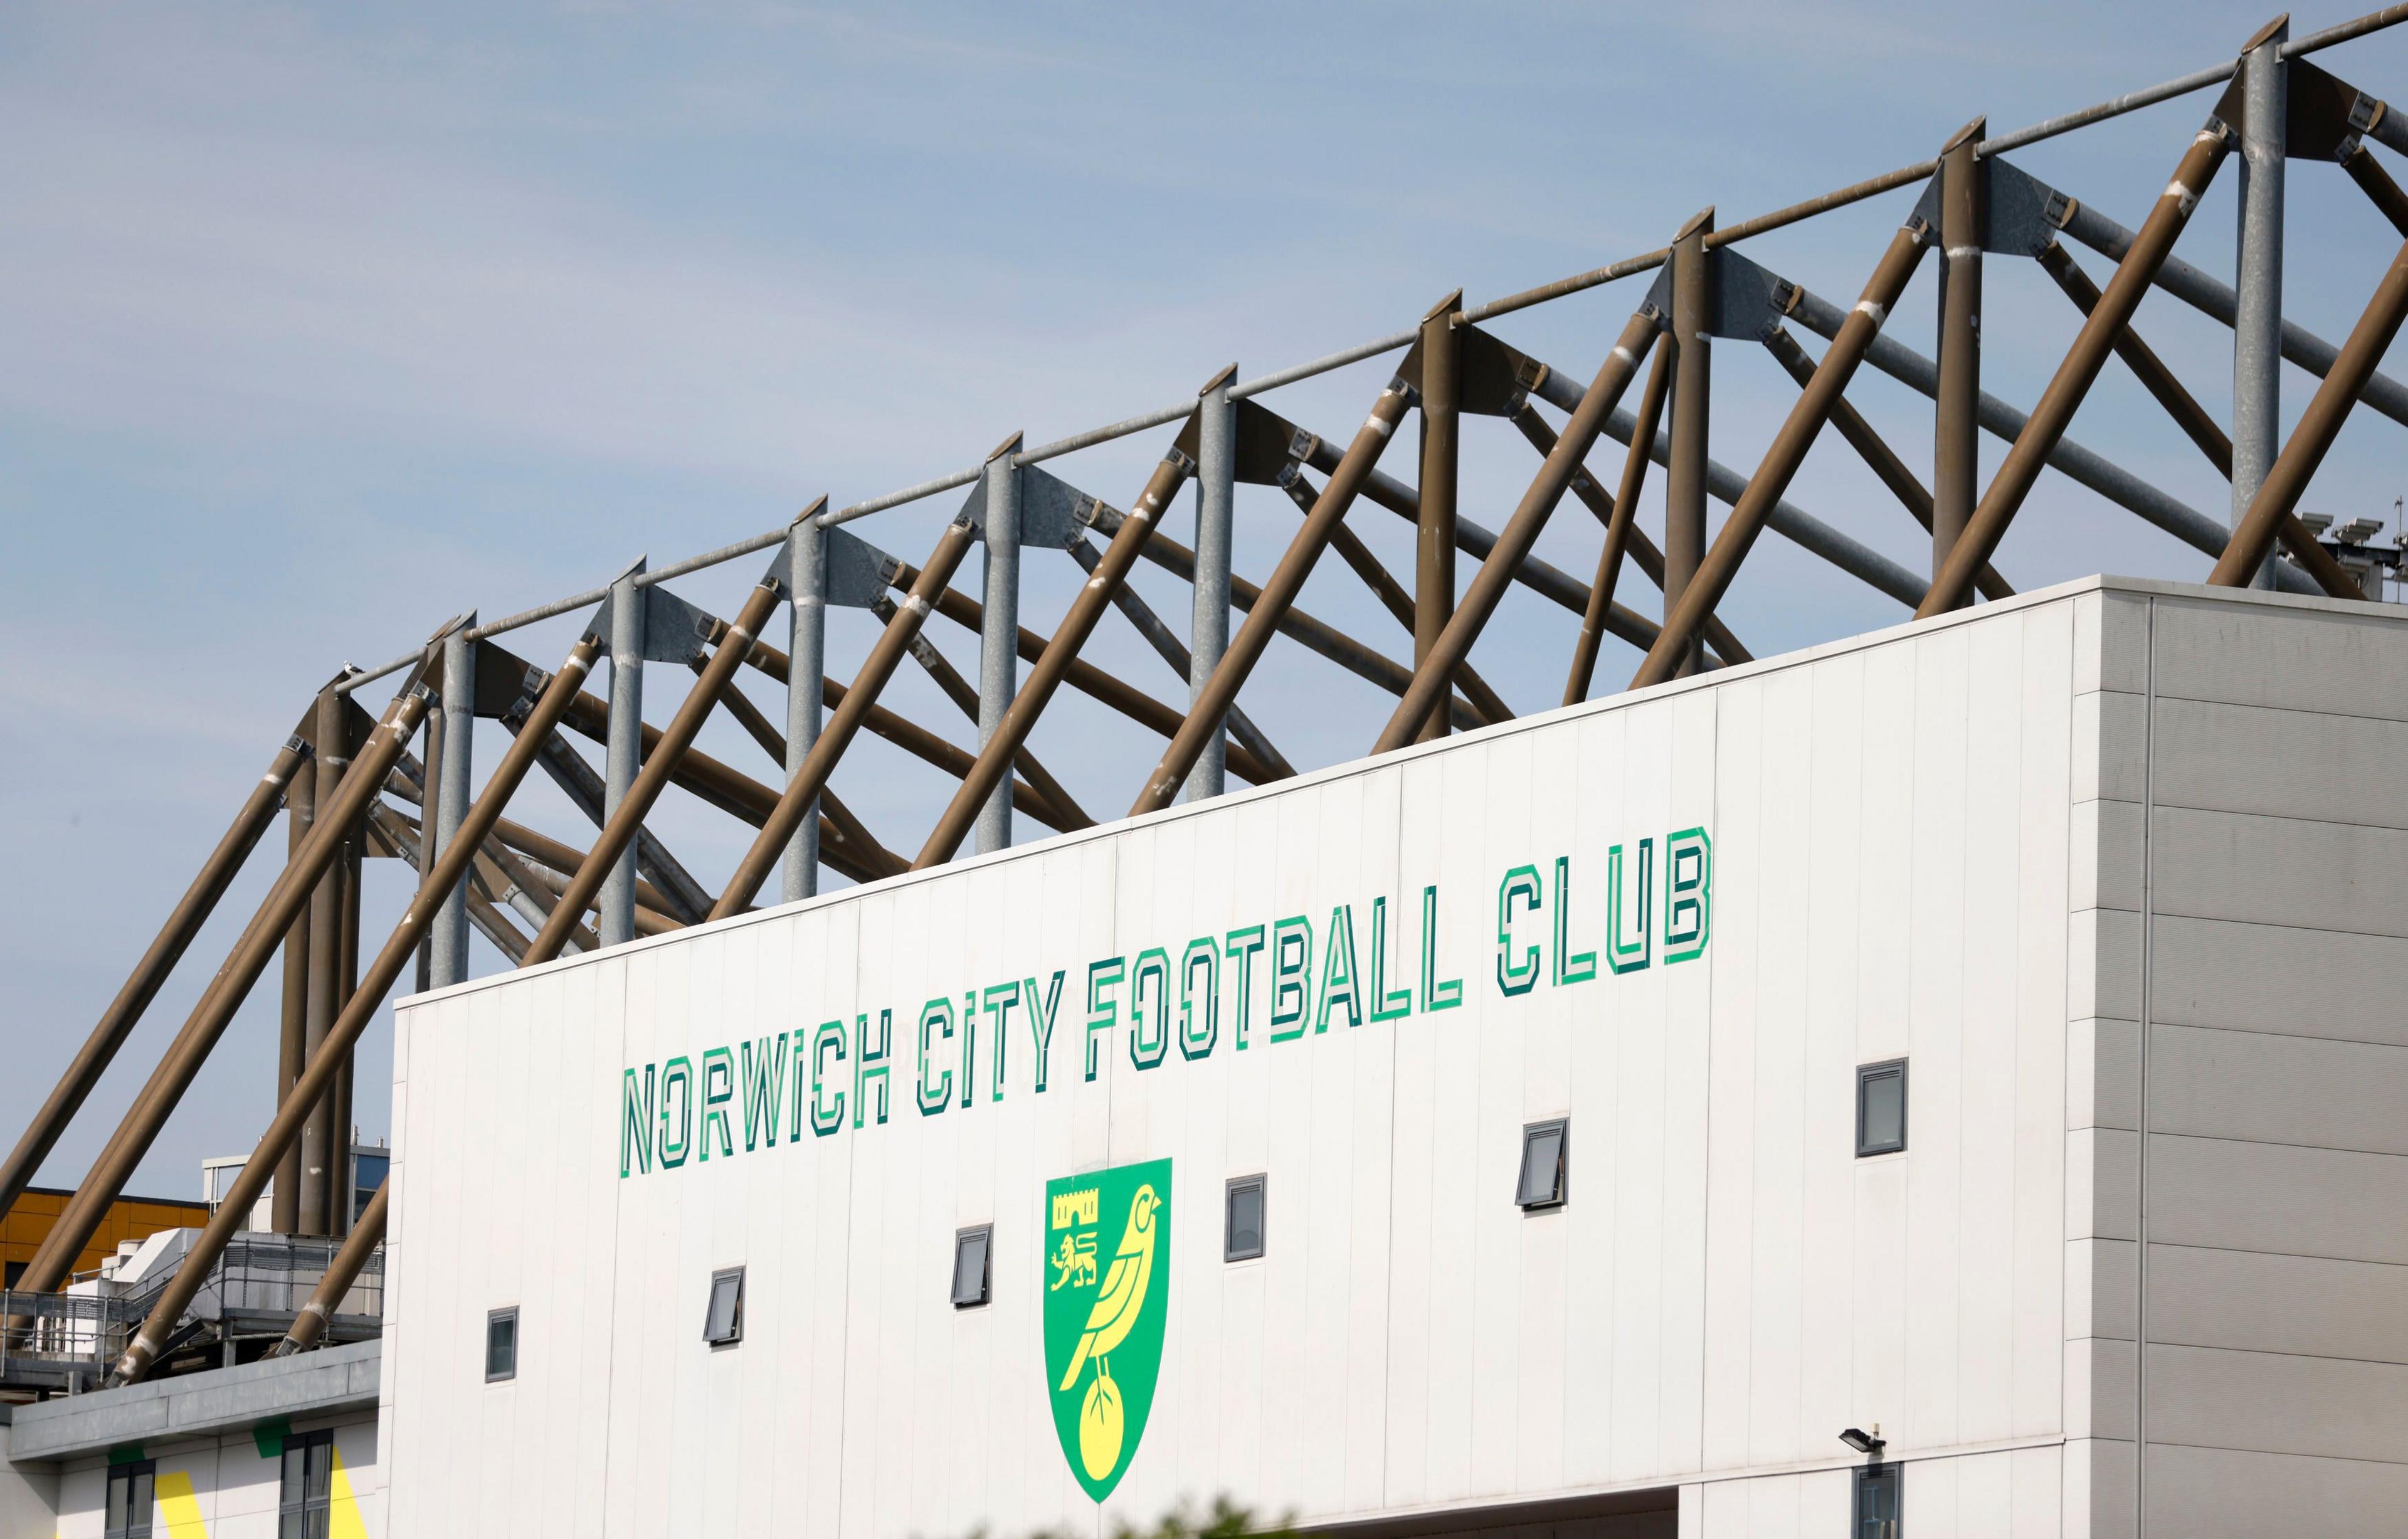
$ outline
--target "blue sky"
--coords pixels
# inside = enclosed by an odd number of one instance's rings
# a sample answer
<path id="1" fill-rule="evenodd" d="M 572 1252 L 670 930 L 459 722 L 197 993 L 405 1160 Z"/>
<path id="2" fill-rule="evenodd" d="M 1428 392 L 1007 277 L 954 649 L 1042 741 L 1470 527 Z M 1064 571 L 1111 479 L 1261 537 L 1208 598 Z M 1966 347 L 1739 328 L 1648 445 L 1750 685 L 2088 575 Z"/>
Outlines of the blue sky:
<path id="1" fill-rule="evenodd" d="M 342 662 L 379 663 L 471 605 L 491 616 L 780 524 L 817 494 L 843 504 L 971 463 L 1015 427 L 1039 441 L 1181 397 L 1234 357 L 1251 376 L 1406 325 L 1457 284 L 1475 301 L 1652 248 L 1707 202 L 1729 222 L 1926 155 L 1976 111 L 2002 130 L 2212 63 L 2265 20 L 2234 5 L 1678 7 L 600 6 L 17 6 L 0 22 L 0 1129 L 12 1141 L 319 682 Z M 2288 310 L 2333 340 L 2344 335 L 2397 241 L 2336 170 L 2294 163 Z M 2206 561 L 2065 482 L 2044 479 L 1998 562 L 2023 587 L 2100 569 L 2198 578 Z M 140 1172 L 141 1191 L 194 1190 L 200 1157 L 248 1149 L 270 1110 L 272 974 Z M 2035 174 L 2136 224 L 2210 101 L 2201 94 L 2014 157 Z M 1725 611 L 1758 654 L 1900 619 L 1899 607 L 1769 539 Z M 1320 764 L 1359 755 L 1386 716 L 1380 696 L 1282 649 L 1247 700 L 1293 759 Z M 44 1174 L 71 1182 L 136 1089 L 265 884 L 247 876 Z M 1993 261 L 1985 384 L 2028 405 L 2073 331 L 2064 299 L 2029 266 Z M 2073 433 L 2214 514 L 2227 494 L 2198 454 L 2113 365 Z M 1912 191 L 1748 244 L 1748 254 L 1840 300 L 1852 298 Z M 1050 715 L 1036 745 L 1095 812 L 1123 808 L 1160 745 L 1071 698 Z M 1826 438 L 1793 499 L 1913 566 L 1918 532 L 1836 440 Z M 1645 279 L 1500 321 L 1499 335 L 1585 379 Z M 1793 395 L 1771 362 L 1731 344 L 1716 372 L 1715 456 L 1749 470 Z M 1572 620 L 1520 604 L 1475 655 L 1517 710 L 1555 698 Z M 947 788 L 873 745 L 837 783 L 889 843 L 914 851 Z M 2308 506 L 2383 517 L 2408 486 L 2387 423 L 2362 418 L 2343 438 Z M 2160 295 L 2140 324 L 2213 410 L 2229 404 L 2229 340 Z M 1465 511 L 1500 524 L 1535 463 L 1512 429 L 1481 422 L 1467 435 Z M 1341 439 L 1385 375 L 1375 362 L 1279 394 L 1273 409 Z M 709 885 L 743 848 L 742 829 L 675 802 L 661 826 Z M 1125 505 L 1160 446 L 1156 434 L 1051 467 Z M 1929 461 L 1928 410 L 1870 375 L 1852 395 L 1918 469 Z M 2408 75 L 2408 36 L 2386 34 L 2319 61 L 2381 96 Z M 1260 576 L 1294 525 L 1283 498 L 1242 493 L 1240 564 Z M 1337 570 L 1307 589 L 1314 611 L 1401 653 L 1403 640 Z M 2233 177 L 2225 174 L 2181 252 L 2229 275 Z M 916 558 L 952 496 L 856 525 L 873 541 Z M 676 584 L 693 601 L 729 613 L 756 569 L 749 561 Z M 1032 561 L 1026 621 L 1050 628 L 1076 568 Z M 381 1133 L 390 1050 L 380 1028 L 364 1054 L 361 1123 Z M 1103 634 L 1115 668 L 1169 698 L 1180 691 L 1124 629 Z M 1541 552 L 1584 574 L 1597 536 L 1574 509 Z M 371 867 L 370 943 L 399 912 L 403 878 Z M 1932 280 L 1924 273 L 1892 327 L 1928 349 Z M 934 691 L 906 677 L 897 696 L 922 720 L 968 736 Z M 770 770 L 745 739 L 714 726 L 704 745 L 754 774 Z M 1404 526 L 1374 509 L 1356 520 L 1407 570 Z M 556 624 L 511 643 L 549 667 L 571 638 Z M 842 616 L 831 643 L 843 674 L 869 626 Z M 1183 625 L 1185 592 L 1147 575 L 1145 591 Z M 1609 645 L 1599 687 L 1618 686 L 1637 658 Z M 664 720 L 681 683 L 654 671 L 652 715 Z M 957 666 L 973 668 L 968 637 L 937 631 Z M 2286 417 L 2313 383 L 2288 374 Z"/>

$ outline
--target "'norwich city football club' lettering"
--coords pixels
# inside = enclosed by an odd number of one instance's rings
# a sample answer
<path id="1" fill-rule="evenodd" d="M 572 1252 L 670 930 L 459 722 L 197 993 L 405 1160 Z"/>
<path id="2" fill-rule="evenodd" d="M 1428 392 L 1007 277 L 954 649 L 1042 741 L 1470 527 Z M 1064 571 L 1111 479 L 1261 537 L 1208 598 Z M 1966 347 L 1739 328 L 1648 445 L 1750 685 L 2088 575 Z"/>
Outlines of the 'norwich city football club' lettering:
<path id="1" fill-rule="evenodd" d="M 624 1070 L 619 1146 L 622 1178 L 884 1128 L 897 1112 L 907 1119 L 965 1115 L 1013 1094 L 1044 1095 L 1055 1071 L 1054 1036 L 1068 1008 L 1078 1042 L 1070 1070 L 1094 1082 L 1115 1053 L 1140 1073 L 1227 1053 L 1279 1052 L 1298 1042 L 1449 1012 L 1463 1005 L 1465 984 L 1440 926 L 1460 916 L 1434 884 L 1393 900 L 1385 894 L 1193 937 L 1167 937 L 1134 951 L 926 998 L 915 1007 L 860 1008 L 804 1026 L 778 1026 L 733 1043 Z M 1564 856 L 1512 866 L 1494 887 L 1495 990 L 1504 1001 L 1698 958 L 1708 947 L 1712 925 L 1712 841 L 1702 827 L 1610 846 L 1599 872 Z"/>

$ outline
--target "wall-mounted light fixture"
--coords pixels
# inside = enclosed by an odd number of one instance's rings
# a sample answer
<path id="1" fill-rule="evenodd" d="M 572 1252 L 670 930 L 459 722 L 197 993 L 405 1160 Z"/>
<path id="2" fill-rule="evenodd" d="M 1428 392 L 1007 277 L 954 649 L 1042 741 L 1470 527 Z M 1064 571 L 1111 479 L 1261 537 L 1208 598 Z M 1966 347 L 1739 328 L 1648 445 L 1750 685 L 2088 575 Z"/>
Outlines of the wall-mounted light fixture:
<path id="1" fill-rule="evenodd" d="M 1879 1435 L 1879 1426 L 1877 1422 L 1870 1432 L 1853 1427 L 1844 1430 L 1840 1435 L 1840 1440 L 1859 1453 L 1871 1457 L 1878 1457 L 1886 1441 Z"/>

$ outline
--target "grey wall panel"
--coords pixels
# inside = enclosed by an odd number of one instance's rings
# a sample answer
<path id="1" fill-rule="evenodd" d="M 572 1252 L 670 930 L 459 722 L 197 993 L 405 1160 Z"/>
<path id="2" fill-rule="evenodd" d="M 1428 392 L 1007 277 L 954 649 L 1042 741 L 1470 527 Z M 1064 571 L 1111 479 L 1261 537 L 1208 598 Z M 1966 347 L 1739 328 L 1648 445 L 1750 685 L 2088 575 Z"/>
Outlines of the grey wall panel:
<path id="1" fill-rule="evenodd" d="M 2408 1364 L 2408 1266 L 2171 1245 L 2151 1245 L 2148 1274 L 2150 1332 L 2154 1343 Z"/>
<path id="2" fill-rule="evenodd" d="M 2394 936 L 2408 936 L 2408 831 L 2265 816 L 2161 807 L 2157 808 L 2152 844 L 2155 913 Z"/>
<path id="3" fill-rule="evenodd" d="M 2159 698 L 2183 698 L 2408 721 L 2408 669 L 2401 667 L 2402 649 L 2408 649 L 2408 628 L 2397 611 L 2329 612 L 2272 605 L 2233 606 L 2208 599 L 2160 597 L 2156 600 L 2156 693 Z"/>
<path id="4" fill-rule="evenodd" d="M 2159 1024 L 2152 1028 L 2147 1084 L 2152 1131 L 2400 1155 L 2408 1154 L 2408 1047 Z"/>
<path id="5" fill-rule="evenodd" d="M 2408 1003 L 2403 1003 L 2400 981 L 2408 978 L 2408 939 L 2159 914 L 2154 921 L 2152 1015 L 2161 1022 L 2408 1046 Z"/>
<path id="6" fill-rule="evenodd" d="M 2408 723 L 2303 711 L 2173 698 L 2159 699 L 2149 750 L 2157 804 L 2408 829 L 2408 778 L 2397 770 L 2408 758 Z"/>
<path id="7" fill-rule="evenodd" d="M 2076 803 L 2100 798 L 2140 801 L 2144 795 L 2147 743 L 2145 696 L 2136 692 L 2097 690 L 2075 697 L 2073 720 L 2071 800 Z"/>
<path id="8" fill-rule="evenodd" d="M 2289 1539 L 2360 1539 L 2401 1533 L 2408 1508 L 2408 1465 L 2191 1446 L 2152 1445 L 2148 1459 L 2152 1539 L 2263 1539 L 2272 1534 Z"/>
<path id="9" fill-rule="evenodd" d="M 2157 1134 L 2149 1142 L 2149 1230 L 2152 1242 L 2408 1264 L 2408 1158 Z"/>
<path id="10" fill-rule="evenodd" d="M 2151 1444 L 2172 1444 L 2392 1462 L 2408 1461 L 2408 1366 L 2153 1344 L 2149 1348 L 2148 1439 Z"/>

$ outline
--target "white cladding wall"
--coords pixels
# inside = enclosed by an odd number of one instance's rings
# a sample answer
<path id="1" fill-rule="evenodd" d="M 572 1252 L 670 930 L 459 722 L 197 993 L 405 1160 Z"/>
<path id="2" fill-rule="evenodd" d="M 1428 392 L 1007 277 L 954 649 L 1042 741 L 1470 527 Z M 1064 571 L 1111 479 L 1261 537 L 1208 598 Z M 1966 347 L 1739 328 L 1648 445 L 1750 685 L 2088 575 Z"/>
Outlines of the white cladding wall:
<path id="1" fill-rule="evenodd" d="M 150 1532 L 166 1539 L 278 1539 L 282 1460 L 265 1455 L 253 1431 L 242 1431 L 172 1441 L 145 1441 L 138 1446 L 142 1457 L 155 1461 L 155 1501 Z M 343 1417 L 301 1418 L 292 1424 L 295 1435 L 332 1429 L 337 1465 L 330 1488 L 327 1539 L 381 1539 L 387 1532 L 376 1417 L 355 1413 Z M 105 1539 L 108 1460 L 95 1458 L 64 1464 L 57 1477 L 57 1539 Z"/>
<path id="2" fill-rule="evenodd" d="M 991 859 L 413 1000 L 400 1010 L 386 1390 L 394 1533 L 789 1532 L 862 1536 L 1095 1528 L 1220 1494 L 1309 1520 L 1681 1483 L 1684 1532 L 1835 1532 L 1844 1520 L 1843 1426 L 1878 1424 L 1909 1469 L 1914 1532 L 2059 1533 L 2069 1395 L 2067 1024 L 2089 953 L 2069 913 L 2076 693 L 2097 691 L 2099 592 L 2088 586 L 1509 726 Z M 1251 1045 L 1236 1051 L 1230 1008 L 1211 1056 L 1138 1072 L 1118 1032 L 1084 1078 L 1087 962 L 1350 903 L 1367 966 L 1371 899 L 1403 907 L 1391 972 L 1411 970 L 1428 884 L 1440 889 L 1439 975 L 1464 981 L 1462 1009 L 1269 1043 L 1258 967 Z M 1049 1177 L 1162 1157 L 1175 1161 L 1168 1328 L 1159 1396 L 1129 1472 L 1101 1515 L 1070 1477 L 1042 1383 L 1040 1191 Z M 620 1178 L 621 1071 L 881 1007 L 896 1011 L 891 1121 L 736 1155 Z M 1498 885 L 1509 868 L 1571 857 L 1573 944 L 1603 948 L 1606 851 L 1695 825 L 1713 836 L 1713 940 L 1701 959 L 1504 999 L 1496 984 Z M 924 999 L 1065 971 L 1043 1096 L 1018 1023 L 1003 1098 L 924 1117 L 912 1101 L 912 1024 Z M 1853 1158 L 1853 1066 L 1910 1057 L 1913 1146 L 1900 1156 Z M 1571 1117 L 1570 1204 L 1526 1216 L 1511 1201 L 1523 1124 Z M 1234 1266 L 1221 1260 L 1223 1182 L 1259 1170 L 1270 1177 L 1268 1256 Z M 957 1313 L 945 1295 L 954 1230 L 996 1223 L 995 1302 Z M 709 1273 L 749 1266 L 746 1340 L 716 1353 L 699 1340 Z M 484 1316 L 521 1308 L 518 1378 L 481 1382 Z"/>

